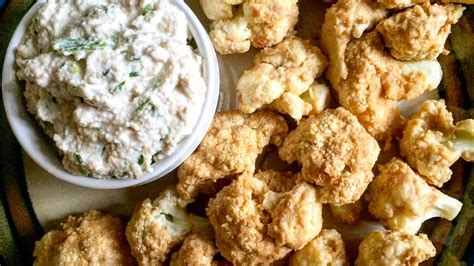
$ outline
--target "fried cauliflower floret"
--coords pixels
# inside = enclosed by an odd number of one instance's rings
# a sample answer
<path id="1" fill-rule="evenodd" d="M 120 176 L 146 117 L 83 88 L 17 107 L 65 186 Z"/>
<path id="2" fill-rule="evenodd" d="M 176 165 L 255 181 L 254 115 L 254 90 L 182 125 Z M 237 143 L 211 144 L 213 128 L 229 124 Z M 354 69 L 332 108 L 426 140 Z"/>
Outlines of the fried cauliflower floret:
<path id="1" fill-rule="evenodd" d="M 199 0 L 200 4 L 206 16 L 207 17 L 211 20 L 216 20 L 231 19 L 233 16 L 233 6 L 240 4 L 244 1 L 242 0 Z"/>
<path id="2" fill-rule="evenodd" d="M 418 112 L 413 115 L 406 125 L 400 145 L 402 155 L 406 157 L 410 166 L 417 170 L 429 184 L 440 187 L 451 178 L 452 172 L 449 167 L 461 157 L 467 161 L 474 161 L 474 120 L 470 119 L 461 121 L 454 125 L 452 114 L 447 109 L 443 100 L 430 100 L 424 102 L 421 106 Z"/>
<path id="3" fill-rule="evenodd" d="M 279 146 L 282 142 L 288 131 L 288 127 L 284 118 L 270 111 L 260 111 L 249 115 L 235 111 L 230 112 L 217 113 L 212 124 L 210 129 L 198 148 L 178 169 L 178 175 L 179 181 L 177 185 L 177 190 L 180 197 L 180 201 L 182 205 L 194 201 L 196 196 L 201 193 L 208 194 L 214 194 L 220 189 L 219 180 L 226 178 L 230 178 L 244 172 L 251 173 L 255 173 L 255 162 L 257 157 L 269 143 Z"/>
<path id="4" fill-rule="evenodd" d="M 265 183 L 271 191 L 277 192 L 279 193 L 286 192 L 292 189 L 298 182 L 296 175 L 291 172 L 281 172 L 274 170 L 265 170 L 267 171 L 262 171 L 254 175 L 255 178 L 259 179 Z"/>
<path id="5" fill-rule="evenodd" d="M 372 168 L 379 155 L 380 149 L 376 141 L 360 124 L 355 116 L 343 108 L 332 110 L 325 110 L 320 114 L 301 121 L 297 128 L 288 135 L 279 151 L 280 158 L 290 163 L 297 160 L 302 166 L 302 179 L 315 186 L 319 196 L 319 200 L 323 203 L 331 203 L 335 205 L 342 205 L 352 203 L 358 200 L 367 187 L 373 177 Z"/>
<path id="6" fill-rule="evenodd" d="M 290 259 L 290 266 L 345 266 L 349 264 L 345 249 L 345 245 L 340 234 L 335 229 L 323 229 L 318 236 L 309 243 L 302 249 L 295 252 Z"/>
<path id="7" fill-rule="evenodd" d="M 126 230 L 126 235 L 131 248 L 132 253 L 135 257 L 139 265 L 161 265 L 166 259 L 170 252 L 182 242 L 193 228 L 205 227 L 207 223 L 206 219 L 188 213 L 178 205 L 178 195 L 174 189 L 169 188 L 161 193 L 159 197 L 152 203 L 149 198 L 137 205 L 131 219 L 128 224 Z"/>
<path id="8" fill-rule="evenodd" d="M 211 0 L 200 0 L 203 9 L 207 17 L 212 20 L 210 34 L 211 39 L 217 51 L 222 54 L 244 53 L 248 51 L 251 45 L 257 48 L 263 48 L 272 46 L 278 44 L 288 35 L 292 33 L 298 18 L 298 11 L 297 0 L 219 0 L 215 1 Z M 237 12 L 233 13 L 233 9 L 237 9 Z"/>
<path id="9" fill-rule="evenodd" d="M 379 0 L 375 1 L 377 2 L 384 7 L 390 9 L 399 9 L 411 7 L 418 4 L 421 4 L 429 2 L 429 0 Z M 442 2 L 446 2 L 448 1 L 444 1 Z"/>
<path id="10" fill-rule="evenodd" d="M 301 119 L 302 116 L 307 115 L 313 108 L 312 104 L 303 100 L 300 96 L 309 90 L 315 79 L 321 75 L 327 64 L 326 58 L 318 48 L 310 44 L 309 40 L 304 40 L 295 36 L 290 36 L 282 42 L 274 47 L 263 49 L 256 57 L 254 61 L 255 66 L 251 69 L 244 72 L 237 85 L 237 96 L 240 110 L 246 113 L 251 113 L 258 109 L 270 104 L 277 110 L 282 113 L 288 114 L 297 120 Z M 325 97 L 329 98 L 329 94 L 320 93 L 317 97 L 321 98 Z M 323 88 L 313 88 L 313 94 L 317 94 Z"/>
<path id="11" fill-rule="evenodd" d="M 387 228 L 413 234 L 417 232 L 424 221 L 434 217 L 441 217 L 450 220 L 454 219 L 460 211 L 462 207 L 462 203 L 457 200 L 446 195 L 429 185 L 406 164 L 397 158 L 393 158 L 390 162 L 380 167 L 380 173 L 369 186 L 367 197 L 369 204 L 368 208 L 371 214 L 380 219 L 381 223 Z"/>
<path id="12" fill-rule="evenodd" d="M 348 224 L 352 224 L 356 223 L 359 219 L 361 210 L 362 210 L 362 205 L 360 201 L 356 201 L 355 203 L 348 204 L 340 206 L 338 206 L 330 204 L 330 208 L 333 215 L 336 219 L 337 220 L 343 223 Z"/>
<path id="13" fill-rule="evenodd" d="M 251 40 L 253 47 L 260 48 L 270 47 L 279 43 L 288 35 L 293 32 L 293 28 L 297 22 L 299 13 L 297 4 L 298 0 L 246 0 L 243 5 L 244 12 L 245 16 L 249 18 L 249 28 L 252 33 Z"/>
<path id="14" fill-rule="evenodd" d="M 441 81 L 442 73 L 440 65 L 436 60 L 413 62 L 398 61 L 392 57 L 385 51 L 381 38 L 377 32 L 365 33 L 362 38 L 353 41 L 347 46 L 345 57 L 349 71 L 346 79 L 342 80 L 335 88 L 338 94 L 341 105 L 356 115 L 359 120 L 369 133 L 379 140 L 389 139 L 401 128 L 402 122 L 396 101 L 416 98 L 425 92 L 435 89 Z"/>
<path id="15" fill-rule="evenodd" d="M 171 256 L 170 266 L 208 266 L 212 265 L 213 260 L 214 256 L 218 253 L 217 249 L 212 238 L 204 234 L 190 234 L 184 241 L 180 249 Z"/>
<path id="16" fill-rule="evenodd" d="M 35 258 L 34 265 L 38 266 L 43 265 L 87 265 L 92 264 L 96 265 L 100 264 L 109 265 L 134 265 L 133 259 L 124 233 L 125 228 L 119 218 L 104 214 L 95 210 L 90 210 L 80 215 L 67 217 L 60 225 L 58 230 L 54 230 L 48 233 L 40 240 L 36 242 L 33 254 Z"/>
<path id="17" fill-rule="evenodd" d="M 415 266 L 424 261 L 436 255 L 436 250 L 434 246 L 425 234 L 421 234 L 417 236 L 396 231 L 383 233 L 379 231 L 374 231 L 364 238 L 359 247 L 359 255 L 355 262 L 356 266 L 378 265 L 385 266 L 398 265 Z"/>
<path id="18" fill-rule="evenodd" d="M 326 12 L 321 34 L 321 44 L 323 51 L 329 56 L 329 64 L 327 73 L 327 77 L 330 81 L 332 86 L 336 87 L 340 80 L 346 78 L 348 73 L 348 67 L 346 66 L 345 53 L 346 47 L 353 38 L 360 38 L 365 31 L 371 28 L 388 15 L 387 10 L 371 0 L 339 0 L 336 4 L 332 5 Z"/>
<path id="19" fill-rule="evenodd" d="M 223 54 L 244 53 L 250 49 L 251 41 L 250 43 L 251 31 L 247 28 L 248 21 L 241 11 L 234 18 L 230 19 L 218 20 L 211 22 L 209 35 L 213 43 L 215 48 L 219 53 Z"/>
<path id="20" fill-rule="evenodd" d="M 316 192 L 313 187 L 305 183 L 298 184 L 288 192 L 279 193 L 271 190 L 265 182 L 248 174 L 243 174 L 229 186 L 224 188 L 211 200 L 207 209 L 208 216 L 216 234 L 216 243 L 222 255 L 227 259 L 237 265 L 248 265 L 267 264 L 284 257 L 293 249 L 303 247 L 320 232 L 322 224 L 321 204 L 316 201 Z"/>
<path id="21" fill-rule="evenodd" d="M 439 55 L 445 51 L 444 46 L 449 34 L 451 30 L 451 25 L 456 23 L 462 15 L 464 9 L 461 5 L 449 4 L 443 5 L 431 4 L 429 2 L 422 5 L 417 5 L 382 21 L 377 26 L 377 31 L 383 35 L 385 46 L 390 49 L 391 55 L 397 59 L 402 60 L 413 60 L 436 59 Z"/>

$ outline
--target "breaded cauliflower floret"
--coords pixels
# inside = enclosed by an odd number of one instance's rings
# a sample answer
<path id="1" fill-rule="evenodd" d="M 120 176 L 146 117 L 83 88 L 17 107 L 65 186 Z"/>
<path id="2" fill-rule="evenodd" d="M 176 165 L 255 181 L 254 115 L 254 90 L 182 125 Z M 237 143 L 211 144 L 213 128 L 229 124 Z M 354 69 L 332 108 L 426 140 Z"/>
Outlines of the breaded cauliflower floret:
<path id="1" fill-rule="evenodd" d="M 346 224 L 352 224 L 356 223 L 359 219 L 361 210 L 362 210 L 362 205 L 360 201 L 356 201 L 355 203 L 348 204 L 340 206 L 338 206 L 330 204 L 331 211 L 333 215 L 336 220 Z"/>
<path id="2" fill-rule="evenodd" d="M 48 233 L 40 240 L 36 242 L 33 254 L 35 258 L 34 265 L 38 266 L 43 265 L 88 265 L 92 264 L 115 265 L 134 265 L 133 258 L 130 253 L 129 247 L 125 237 L 125 228 L 119 218 L 104 214 L 95 210 L 90 210 L 80 215 L 67 217 L 60 225 L 59 230 L 54 230 Z"/>
<path id="3" fill-rule="evenodd" d="M 211 25 L 210 36 L 217 51 L 222 54 L 244 53 L 249 50 L 251 45 L 257 48 L 263 48 L 272 46 L 278 44 L 288 35 L 292 33 L 298 18 L 298 11 L 297 0 L 218 0 L 214 1 L 210 0 L 200 0 L 203 9 L 207 17 L 212 20 Z M 233 13 L 233 9 L 237 9 L 237 12 Z"/>
<path id="4" fill-rule="evenodd" d="M 387 228 L 394 230 L 401 231 L 413 234 L 417 232 L 424 221 L 434 217 L 441 217 L 450 220 L 454 219 L 460 211 L 463 204 L 457 200 L 446 195 L 434 188 L 430 186 L 406 164 L 397 158 L 393 158 L 390 162 L 380 167 L 380 173 L 369 186 L 367 197 L 369 204 L 368 208 L 371 214 L 380 219 L 382 224 Z"/>
<path id="5" fill-rule="evenodd" d="M 201 0 L 199 1 L 204 12 L 206 16 L 207 17 L 211 20 L 215 20 L 230 19 L 233 17 L 233 6 L 236 5 L 240 4 L 244 1 L 242 0 Z"/>
<path id="6" fill-rule="evenodd" d="M 430 100 L 424 102 L 421 106 L 418 112 L 413 115 L 406 125 L 400 145 L 402 155 L 406 157 L 410 166 L 417 170 L 428 183 L 440 187 L 451 178 L 452 172 L 449 167 L 461 157 L 467 161 L 474 161 L 474 120 L 470 119 L 461 121 L 454 125 L 452 115 L 447 109 L 443 100 Z"/>
<path id="7" fill-rule="evenodd" d="M 387 232 L 383 233 L 379 231 L 374 231 L 364 238 L 359 247 L 359 255 L 355 262 L 355 266 L 369 266 L 374 265 L 387 266 L 398 265 L 415 266 L 424 261 L 436 255 L 436 250 L 434 246 L 425 234 L 421 234 L 417 236 L 400 232 Z"/>
<path id="8" fill-rule="evenodd" d="M 180 249 L 171 256 L 170 266 L 208 266 L 212 265 L 213 259 L 218 252 L 213 240 L 208 236 L 204 234 L 190 234 L 184 241 Z"/>
<path id="9" fill-rule="evenodd" d="M 323 229 L 318 236 L 309 243 L 302 249 L 295 252 L 290 259 L 290 266 L 342 266 L 349 265 L 348 257 L 346 256 L 345 245 L 340 234 L 335 229 Z"/>
<path id="10" fill-rule="evenodd" d="M 309 90 L 315 79 L 321 75 L 327 64 L 326 58 L 316 46 L 311 45 L 309 41 L 295 36 L 290 36 L 276 46 L 262 50 L 256 57 L 254 61 L 255 66 L 251 69 L 244 72 L 237 85 L 237 96 L 240 110 L 246 113 L 251 113 L 258 109 L 270 104 L 277 110 L 282 113 L 288 114 L 297 120 L 306 115 L 313 109 L 313 104 L 305 101 L 299 96 Z M 319 93 L 319 95 L 311 98 L 320 98 L 325 97 L 329 98 L 330 94 Z M 314 88 L 312 94 L 317 94 L 318 90 L 324 90 L 321 88 Z"/>
<path id="11" fill-rule="evenodd" d="M 400 112 L 396 101 L 416 98 L 425 92 L 435 89 L 441 81 L 442 73 L 440 65 L 436 60 L 415 62 L 398 61 L 392 57 L 385 51 L 381 38 L 377 31 L 364 34 L 360 39 L 354 40 L 348 45 L 345 54 L 345 58 L 349 71 L 346 79 L 342 80 L 335 88 L 342 106 L 352 112 L 371 135 L 380 140 L 387 139 L 394 135 L 401 126 Z"/>
<path id="12" fill-rule="evenodd" d="M 286 192 L 292 189 L 298 182 L 297 176 L 291 172 L 281 172 L 274 170 L 265 170 L 267 171 L 262 171 L 254 175 L 254 177 L 261 180 L 266 183 L 270 190 L 279 193 Z"/>
<path id="13" fill-rule="evenodd" d="M 346 47 L 353 38 L 360 38 L 365 31 L 371 28 L 388 15 L 387 10 L 371 0 L 339 0 L 336 4 L 332 5 L 326 12 L 321 34 L 321 44 L 322 48 L 329 57 L 329 64 L 327 73 L 327 77 L 330 81 L 332 86 L 335 87 L 341 79 L 347 78 L 347 68 L 345 60 L 345 53 Z"/>
<path id="14" fill-rule="evenodd" d="M 269 143 L 279 146 L 282 142 L 288 131 L 288 127 L 284 118 L 270 111 L 260 111 L 249 115 L 234 111 L 229 112 L 217 113 L 211 126 L 205 137 L 198 148 L 178 169 L 178 175 L 179 181 L 177 185 L 177 189 L 180 199 L 182 205 L 194 201 L 196 196 L 201 193 L 208 194 L 214 194 L 220 189 L 219 180 L 233 177 L 241 173 L 254 173 L 255 169 L 255 162 L 257 157 Z"/>
<path id="15" fill-rule="evenodd" d="M 464 9 L 461 5 L 449 4 L 443 5 L 431 4 L 429 2 L 422 5 L 418 5 L 383 20 L 377 25 L 377 29 L 383 36 L 385 46 L 390 49 L 391 55 L 397 59 L 402 60 L 413 60 L 436 59 L 439 55 L 445 51 L 444 46 L 449 34 L 451 30 L 451 25 L 456 23 L 462 15 Z"/>
<path id="16" fill-rule="evenodd" d="M 384 7 L 390 9 L 401 9 L 411 7 L 418 4 L 429 3 L 429 0 L 376 0 L 376 2 L 377 2 Z M 442 1 L 445 2 L 449 2 L 447 1 Z"/>
<path id="17" fill-rule="evenodd" d="M 280 158 L 290 163 L 297 160 L 302 166 L 302 179 L 307 182 L 316 186 L 321 203 L 331 203 L 335 205 L 342 205 L 352 203 L 358 200 L 367 187 L 373 177 L 372 169 L 378 157 L 380 149 L 376 141 L 360 124 L 355 116 L 343 108 L 332 110 L 325 110 L 320 114 L 301 121 L 297 128 L 288 135 L 279 151 Z"/>
<path id="18" fill-rule="evenodd" d="M 169 188 L 163 191 L 157 199 L 152 203 L 150 199 L 145 200 L 136 206 L 133 215 L 126 228 L 126 235 L 131 248 L 132 253 L 135 257 L 139 265 L 160 265 L 165 261 L 171 251 L 182 242 L 193 228 L 203 228 L 208 224 L 206 219 L 187 213 L 185 209 L 180 208 L 178 204 L 178 195 L 174 189 Z"/>
<path id="19" fill-rule="evenodd" d="M 267 264 L 284 257 L 293 249 L 303 247 L 320 232 L 322 224 L 321 204 L 316 201 L 316 192 L 313 187 L 305 183 L 298 184 L 288 192 L 279 193 L 271 190 L 265 182 L 248 174 L 242 174 L 238 179 L 223 189 L 211 200 L 207 209 L 208 216 L 216 234 L 216 243 L 222 255 L 227 259 L 237 265 L 248 265 Z"/>
<path id="20" fill-rule="evenodd" d="M 298 0 L 245 0 L 243 6 L 245 16 L 249 19 L 249 28 L 252 33 L 251 40 L 253 47 L 260 48 L 270 47 L 279 43 L 288 35 L 293 32 L 293 28 L 297 22 L 299 13 L 297 4 Z"/>
<path id="21" fill-rule="evenodd" d="M 210 31 L 209 35 L 213 43 L 215 48 L 218 52 L 222 54 L 243 53 L 249 50 L 251 44 L 250 39 L 251 35 L 251 31 L 247 28 L 248 21 L 246 17 L 244 17 L 242 12 L 236 14 L 236 16 L 231 19 L 218 20 L 211 22 L 210 27 Z"/>

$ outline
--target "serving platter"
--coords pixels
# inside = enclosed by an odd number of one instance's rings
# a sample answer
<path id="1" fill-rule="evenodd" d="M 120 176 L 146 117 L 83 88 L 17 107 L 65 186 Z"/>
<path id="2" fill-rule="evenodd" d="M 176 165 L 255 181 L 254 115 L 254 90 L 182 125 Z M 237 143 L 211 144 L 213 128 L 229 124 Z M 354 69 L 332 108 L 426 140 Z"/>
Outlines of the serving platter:
<path id="1" fill-rule="evenodd" d="M 34 241 L 38 239 L 46 232 L 56 227 L 61 219 L 69 214 L 81 212 L 93 208 L 105 211 L 125 217 L 130 215 L 136 203 L 147 197 L 155 198 L 162 189 L 177 180 L 174 172 L 158 180 L 145 185 L 126 189 L 106 190 L 89 189 L 69 184 L 52 176 L 42 169 L 26 155 L 22 151 L 7 123 L 2 103 L 0 114 L 0 193 L 1 197 L 0 214 L 0 265 L 10 265 L 31 264 Z M 438 257 L 427 262 L 427 265 L 438 263 L 451 266 L 451 258 L 458 257 L 468 265 L 474 265 L 474 244 L 472 238 L 474 227 L 474 170 L 471 165 L 460 161 L 453 166 L 454 172 L 453 179 L 445 188 L 444 192 L 459 199 L 464 202 L 464 207 L 458 219 L 452 222 L 434 219 L 428 222 L 425 229 L 437 248 L 443 249 Z M 471 104 L 474 100 L 474 7 L 468 6 L 461 21 L 453 27 L 447 46 L 452 52 L 439 58 L 444 74 L 440 90 L 441 97 L 445 98 L 456 119 L 472 117 Z M 253 49 L 241 55 L 218 56 L 221 76 L 221 89 L 218 110 L 222 111 L 236 108 L 234 87 L 236 82 L 244 70 L 250 67 L 257 50 Z M 300 17 L 297 27 L 298 35 L 318 43 L 319 30 L 323 20 L 325 8 L 330 5 L 311 0 L 300 0 Z M 0 20 L 0 43 L 1 53 L 0 62 L 3 62 L 4 55 L 11 36 L 22 17 L 35 2 L 28 0 L 12 0 Z M 205 17 L 197 0 L 187 0 L 186 2 L 194 11 L 206 28 L 210 23 Z M 357 236 L 357 232 L 352 232 L 352 227 L 336 226 L 348 236 Z M 361 221 L 358 228 L 372 228 L 369 221 Z M 325 226 L 334 226 L 325 220 Z"/>

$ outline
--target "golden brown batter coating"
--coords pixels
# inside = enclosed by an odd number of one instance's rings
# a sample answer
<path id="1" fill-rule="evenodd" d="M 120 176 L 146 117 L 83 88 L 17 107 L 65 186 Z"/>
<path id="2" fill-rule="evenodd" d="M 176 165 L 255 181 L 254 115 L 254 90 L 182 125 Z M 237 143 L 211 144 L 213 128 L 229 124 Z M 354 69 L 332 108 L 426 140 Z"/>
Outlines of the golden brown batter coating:
<path id="1" fill-rule="evenodd" d="M 181 247 L 178 251 L 173 254 L 170 262 L 170 266 L 211 266 L 213 261 L 214 256 L 218 253 L 217 249 L 212 238 L 204 234 L 190 234 L 184 241 Z"/>
<path id="2" fill-rule="evenodd" d="M 257 48 L 261 48 L 270 47 L 279 43 L 288 35 L 293 34 L 293 29 L 298 19 L 298 11 L 297 0 L 219 0 L 215 1 L 211 0 L 200 0 L 201 5 L 207 17 L 212 20 L 211 25 L 210 37 L 217 51 L 222 54 L 244 53 L 248 51 L 251 45 Z M 233 12 L 234 8 L 238 11 Z"/>
<path id="3" fill-rule="evenodd" d="M 461 157 L 468 161 L 474 161 L 474 120 L 470 119 L 459 122 L 455 126 L 453 120 L 453 116 L 447 109 L 443 100 L 437 101 L 431 100 L 423 103 L 418 111 L 411 118 L 406 125 L 400 145 L 402 155 L 406 157 L 409 164 L 420 173 L 425 180 L 430 184 L 440 187 L 446 182 L 450 180 L 452 173 L 450 166 Z"/>
<path id="4" fill-rule="evenodd" d="M 321 204 L 316 201 L 316 193 L 313 187 L 303 183 L 295 186 L 292 190 L 283 193 L 273 192 L 265 182 L 248 174 L 243 174 L 230 185 L 221 190 L 209 204 L 207 211 L 208 216 L 216 234 L 216 243 L 222 255 L 227 259 L 237 265 L 245 265 L 268 264 L 285 256 L 294 248 L 301 248 L 318 234 L 322 224 L 321 209 Z"/>
<path id="5" fill-rule="evenodd" d="M 37 266 L 44 265 L 130 265 L 134 265 L 134 260 L 130 253 L 130 249 L 125 237 L 125 228 L 119 218 L 104 214 L 95 210 L 90 210 L 80 215 L 67 217 L 60 225 L 59 230 L 54 230 L 48 233 L 40 240 L 35 243 L 35 247 L 33 255 L 36 258 L 33 264 Z"/>
<path id="6" fill-rule="evenodd" d="M 207 219 L 187 213 L 185 209 L 179 207 L 178 202 L 178 195 L 174 189 L 167 189 L 161 193 L 159 197 L 152 203 L 150 199 L 146 199 L 141 203 L 137 205 L 131 219 L 128 224 L 126 230 L 126 235 L 133 254 L 140 265 L 160 265 L 165 262 L 168 256 L 173 249 L 183 242 L 189 232 L 194 228 L 198 228 L 208 226 Z"/>
<path id="7" fill-rule="evenodd" d="M 373 177 L 372 168 L 379 155 L 380 149 L 376 141 L 360 124 L 355 116 L 343 108 L 332 110 L 325 110 L 320 114 L 301 121 L 297 128 L 288 135 L 279 151 L 280 158 L 290 163 L 296 161 L 302 165 L 302 179 L 311 184 L 315 185 L 321 202 L 342 205 L 352 203 L 358 200 Z"/>
<path id="8" fill-rule="evenodd" d="M 433 217 L 442 217 L 451 220 L 455 218 L 461 209 L 462 203 L 457 200 L 446 195 L 434 188 L 430 186 L 406 164 L 397 158 L 393 158 L 390 162 L 380 167 L 380 173 L 369 186 L 367 197 L 369 204 L 369 210 L 371 214 L 380 219 L 382 224 L 387 228 L 394 230 L 415 234 L 419 229 L 424 221 Z"/>
<path id="9" fill-rule="evenodd" d="M 359 247 L 359 254 L 355 264 L 357 266 L 373 266 L 377 265 L 384 266 L 400 265 L 407 266 L 416 266 L 420 263 L 436 255 L 436 250 L 434 246 L 425 234 L 421 234 L 417 236 L 394 231 L 395 232 L 390 232 L 390 231 L 383 233 L 379 231 L 374 231 L 367 236 L 361 243 Z"/>
<path id="10" fill-rule="evenodd" d="M 356 223 L 359 219 L 360 217 L 360 213 L 362 210 L 362 205 L 360 201 L 361 200 L 357 201 L 357 202 L 339 206 L 334 205 L 330 204 L 331 211 L 335 219 L 340 222 L 347 224 L 352 224 Z"/>
<path id="11" fill-rule="evenodd" d="M 317 237 L 315 238 L 302 249 L 295 252 L 290 259 L 290 266 L 345 266 L 349 265 L 348 257 L 346 256 L 345 245 L 340 234 L 335 229 L 323 229 Z"/>
<path id="12" fill-rule="evenodd" d="M 390 49 L 391 55 L 397 59 L 402 60 L 413 60 L 436 59 L 441 53 L 445 52 L 444 46 L 449 34 L 451 30 L 451 25 L 456 23 L 462 15 L 464 9 L 461 5 L 449 4 L 444 5 L 432 4 L 428 3 L 418 5 L 383 20 L 377 25 L 377 29 L 383 36 L 385 46 Z"/>
<path id="13" fill-rule="evenodd" d="M 330 81 L 332 86 L 336 87 L 339 82 L 347 77 L 348 73 L 348 67 L 346 66 L 345 53 L 346 47 L 352 39 L 361 37 L 364 31 L 370 29 L 374 26 L 381 20 L 388 15 L 387 10 L 378 4 L 371 0 L 339 0 L 336 4 L 332 5 L 326 12 L 325 19 L 322 27 L 321 40 L 321 44 L 322 48 L 329 58 L 329 64 L 327 73 L 327 77 Z"/>
<path id="14" fill-rule="evenodd" d="M 311 45 L 309 41 L 295 36 L 290 36 L 276 46 L 262 50 L 256 57 L 254 61 L 255 66 L 249 70 L 245 71 L 237 85 L 237 96 L 240 110 L 246 113 L 251 113 L 258 109 L 266 107 L 273 108 L 282 113 L 287 114 L 297 120 L 306 115 L 313 109 L 312 104 L 303 100 L 300 95 L 308 91 L 316 78 L 322 74 L 327 64 L 327 60 L 318 47 Z"/>
<path id="15" fill-rule="evenodd" d="M 198 194 L 202 193 L 207 194 L 214 194 L 220 188 L 218 182 L 220 179 L 232 177 L 242 173 L 254 173 L 255 169 L 255 162 L 257 157 L 269 143 L 279 146 L 282 142 L 288 131 L 288 127 L 284 118 L 270 111 L 260 111 L 249 115 L 234 111 L 229 112 L 217 113 L 211 126 L 205 137 L 198 148 L 178 169 L 178 175 L 179 181 L 177 185 L 177 189 L 182 204 L 192 202 Z"/>
<path id="16" fill-rule="evenodd" d="M 377 139 L 388 139 L 400 129 L 402 122 L 397 104 L 399 100 L 416 98 L 425 92 L 436 88 L 440 82 L 442 74 L 440 64 L 436 61 L 410 62 L 398 61 L 385 52 L 381 38 L 378 33 L 374 31 L 366 34 L 359 39 L 353 41 L 346 47 L 345 58 L 349 71 L 346 79 L 342 80 L 335 88 L 338 94 L 341 105 L 356 115 L 359 120 L 369 133 Z"/>

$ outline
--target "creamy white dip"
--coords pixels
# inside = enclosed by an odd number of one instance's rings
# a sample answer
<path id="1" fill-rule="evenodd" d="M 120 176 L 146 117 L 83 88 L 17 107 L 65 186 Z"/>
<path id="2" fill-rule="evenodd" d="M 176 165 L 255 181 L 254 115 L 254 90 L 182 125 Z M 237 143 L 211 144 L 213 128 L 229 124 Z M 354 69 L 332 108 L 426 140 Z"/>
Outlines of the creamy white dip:
<path id="1" fill-rule="evenodd" d="M 17 74 L 18 78 L 26 81 L 25 97 L 28 110 L 35 116 L 48 135 L 53 139 L 63 158 L 63 166 L 72 173 L 100 178 L 137 178 L 152 170 L 152 163 L 169 155 L 183 138 L 191 134 L 203 106 L 206 90 L 202 72 L 202 59 L 187 42 L 190 37 L 186 15 L 166 0 L 125 1 L 98 0 L 94 1 L 49 1 L 39 10 L 21 44 L 16 49 L 16 62 L 19 67 Z"/>

